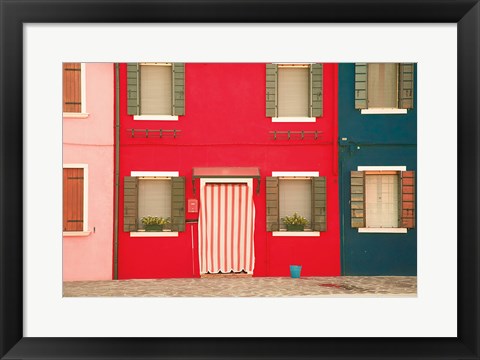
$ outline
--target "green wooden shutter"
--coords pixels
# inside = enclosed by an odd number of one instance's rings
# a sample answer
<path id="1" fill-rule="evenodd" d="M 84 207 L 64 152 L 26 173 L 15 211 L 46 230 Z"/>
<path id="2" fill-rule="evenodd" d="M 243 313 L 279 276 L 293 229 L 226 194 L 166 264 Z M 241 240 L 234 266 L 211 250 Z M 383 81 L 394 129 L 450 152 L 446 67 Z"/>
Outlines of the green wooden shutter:
<path id="1" fill-rule="evenodd" d="M 311 96 L 310 101 L 311 106 L 310 111 L 310 117 L 319 117 L 323 116 L 323 64 L 312 64 L 310 67 L 311 90 L 310 91 Z"/>
<path id="2" fill-rule="evenodd" d="M 171 183 L 172 188 L 171 189 L 171 225 L 172 231 L 185 231 L 185 177 L 173 177 Z"/>
<path id="3" fill-rule="evenodd" d="M 323 177 L 313 177 L 312 180 L 312 229 L 315 231 L 326 231 L 327 227 L 326 216 L 326 177 L 322 176 Z"/>
<path id="4" fill-rule="evenodd" d="M 129 115 L 140 115 L 140 65 L 137 63 L 127 63 L 127 107 Z"/>
<path id="5" fill-rule="evenodd" d="M 368 68 L 367 63 L 355 63 L 355 109 L 364 109 L 368 108 L 368 97 L 367 90 Z"/>
<path id="6" fill-rule="evenodd" d="M 267 177 L 266 180 L 266 225 L 267 231 L 279 231 L 279 181 L 278 177 Z"/>
<path id="7" fill-rule="evenodd" d="M 126 232 L 137 231 L 138 195 L 138 177 L 133 177 L 125 176 L 124 179 L 124 231 Z"/>
<path id="8" fill-rule="evenodd" d="M 173 90 L 173 97 L 172 95 L 173 103 L 173 115 L 185 115 L 185 63 L 173 63 L 172 66 Z"/>
<path id="9" fill-rule="evenodd" d="M 401 63 L 399 66 L 399 108 L 404 109 L 413 109 L 413 103 L 414 81 L 414 63 Z"/>
<path id="10" fill-rule="evenodd" d="M 365 179 L 363 171 L 351 171 L 351 197 L 350 201 L 351 207 L 351 226 L 354 228 L 360 228 L 365 227 Z"/>
<path id="11" fill-rule="evenodd" d="M 415 171 L 402 171 L 401 174 L 401 193 L 402 197 L 401 202 L 401 222 L 400 226 L 406 228 L 415 228 Z"/>
<path id="12" fill-rule="evenodd" d="M 276 100 L 277 94 L 277 82 L 278 66 L 275 64 L 266 64 L 266 117 L 277 117 L 277 98 Z"/>

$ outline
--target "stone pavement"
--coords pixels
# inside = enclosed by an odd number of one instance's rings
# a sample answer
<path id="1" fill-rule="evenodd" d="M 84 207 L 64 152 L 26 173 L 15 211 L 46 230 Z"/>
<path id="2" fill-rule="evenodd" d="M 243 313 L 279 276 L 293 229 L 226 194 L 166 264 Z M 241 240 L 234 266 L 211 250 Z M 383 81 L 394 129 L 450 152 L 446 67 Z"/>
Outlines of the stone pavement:
<path id="1" fill-rule="evenodd" d="M 340 276 L 336 277 L 304 277 L 297 279 L 286 277 L 240 277 L 236 278 L 220 277 L 176 279 L 90 281 L 63 282 L 63 297 L 97 297 L 101 296 L 110 297 L 319 297 L 332 296 L 347 297 L 351 296 L 370 297 L 397 297 L 402 296 L 415 297 L 417 292 L 417 278 L 413 276 Z"/>

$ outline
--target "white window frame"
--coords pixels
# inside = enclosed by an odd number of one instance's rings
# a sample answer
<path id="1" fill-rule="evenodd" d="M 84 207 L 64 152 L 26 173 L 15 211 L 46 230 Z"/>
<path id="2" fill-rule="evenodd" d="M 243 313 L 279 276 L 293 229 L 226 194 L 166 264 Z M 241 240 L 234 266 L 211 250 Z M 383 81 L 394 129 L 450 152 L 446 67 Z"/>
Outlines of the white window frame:
<path id="1" fill-rule="evenodd" d="M 83 174 L 84 179 L 83 184 L 84 187 L 83 192 L 83 231 L 63 231 L 63 236 L 67 237 L 76 236 L 87 236 L 91 234 L 91 231 L 89 231 L 88 222 L 88 189 L 89 191 L 88 182 L 88 164 L 82 163 L 71 163 L 67 164 L 63 164 L 62 171 L 66 168 L 83 168 Z"/>
<path id="2" fill-rule="evenodd" d="M 139 178 L 140 179 L 166 179 L 179 176 L 179 171 L 131 171 L 130 176 Z M 172 231 L 151 232 L 141 231 L 130 231 L 130 237 L 178 237 L 178 232 Z"/>
<path id="3" fill-rule="evenodd" d="M 390 115 L 396 115 L 407 114 L 407 109 L 401 109 L 397 107 L 394 108 L 373 108 L 361 109 L 361 114 L 370 115 L 376 114 L 381 115 L 389 114 Z M 398 72 L 397 73 L 397 106 L 398 106 Z M 399 63 L 397 63 L 397 68 L 398 70 Z M 367 103 L 368 101 L 368 92 L 367 94 Z M 367 69 L 368 67 L 368 63 L 367 63 Z"/>
<path id="4" fill-rule="evenodd" d="M 375 228 L 366 227 L 362 228 L 358 228 L 358 233 L 407 233 L 407 228 L 398 227 L 396 228 Z M 408 170 L 406 166 L 358 166 L 356 171 L 398 171 L 400 172 Z M 401 199 L 398 200 L 401 202 Z M 401 184 L 398 185 L 401 186 Z M 366 213 L 366 208 L 365 211 Z"/>
<path id="5" fill-rule="evenodd" d="M 178 121 L 178 116 L 174 115 L 160 114 L 156 115 L 134 115 L 133 118 L 134 120 L 149 121 Z M 145 62 L 139 64 L 140 67 L 145 65 L 152 66 L 167 66 L 172 67 L 174 63 L 169 63 L 153 62 L 151 63 Z M 173 102 L 174 92 L 174 80 L 172 77 L 172 100 Z"/>
<path id="6" fill-rule="evenodd" d="M 63 117 L 68 118 L 87 118 L 89 115 L 86 110 L 86 64 L 84 63 L 80 63 L 81 65 L 81 79 L 80 83 L 81 91 L 81 112 L 63 112 Z"/>
<path id="7" fill-rule="evenodd" d="M 309 123 L 316 122 L 316 117 L 273 117 L 272 116 L 271 121 L 277 123 Z M 293 68 L 304 67 L 309 67 L 314 63 L 273 63 L 279 66 L 277 67 L 283 67 L 287 68 L 289 67 Z M 278 74 L 277 76 L 277 82 L 278 80 Z M 278 90 L 278 85 L 277 87 L 277 92 Z M 278 99 L 278 95 L 277 93 L 277 97 Z"/>
<path id="8" fill-rule="evenodd" d="M 283 179 L 303 179 L 315 177 L 319 177 L 319 172 L 313 171 L 272 171 L 272 177 L 278 177 L 280 181 L 283 177 Z M 321 232 L 317 231 L 291 231 L 282 230 L 278 231 L 273 231 L 271 236 L 280 237 L 320 237 Z"/>

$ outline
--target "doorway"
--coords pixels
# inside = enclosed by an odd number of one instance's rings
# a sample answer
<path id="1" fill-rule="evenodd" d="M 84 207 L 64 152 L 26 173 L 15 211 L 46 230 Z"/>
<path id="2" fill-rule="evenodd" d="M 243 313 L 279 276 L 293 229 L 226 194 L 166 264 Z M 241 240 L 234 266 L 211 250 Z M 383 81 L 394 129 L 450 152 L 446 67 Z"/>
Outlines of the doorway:
<path id="1" fill-rule="evenodd" d="M 207 182 L 201 183 L 199 223 L 198 229 L 200 274 L 252 274 L 254 267 L 254 234 L 255 212 L 251 179 L 249 183 L 227 183 Z"/>

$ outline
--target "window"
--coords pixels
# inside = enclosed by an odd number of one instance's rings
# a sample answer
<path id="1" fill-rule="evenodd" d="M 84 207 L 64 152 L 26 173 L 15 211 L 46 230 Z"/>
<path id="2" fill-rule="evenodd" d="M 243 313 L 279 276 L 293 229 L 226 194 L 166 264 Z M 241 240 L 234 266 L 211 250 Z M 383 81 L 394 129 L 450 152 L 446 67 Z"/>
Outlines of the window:
<path id="1" fill-rule="evenodd" d="M 278 232 L 286 229 L 285 225 L 280 220 L 286 216 L 290 216 L 296 213 L 306 218 L 309 222 L 305 229 L 307 231 L 326 231 L 326 177 L 302 175 L 294 175 L 286 173 L 283 175 L 267 177 L 266 181 L 267 223 L 267 231 Z M 277 175 L 277 173 L 272 174 Z"/>
<path id="2" fill-rule="evenodd" d="M 87 219 L 87 196 L 88 192 L 87 187 L 87 171 L 88 169 L 86 165 L 64 165 L 63 172 L 63 232 L 86 232 L 88 228 Z"/>
<path id="3" fill-rule="evenodd" d="M 413 109 L 414 71 L 414 63 L 355 63 L 355 108 L 360 109 L 363 114 L 400 113 L 406 113 L 408 109 Z"/>
<path id="4" fill-rule="evenodd" d="M 398 108 L 397 85 L 398 64 L 392 63 L 374 63 L 372 64 L 368 64 L 368 69 L 367 71 L 368 79 L 367 83 L 368 87 L 367 91 L 368 97 L 368 104 L 369 108 Z"/>
<path id="5" fill-rule="evenodd" d="M 399 178 L 398 174 L 371 174 L 366 171 L 365 178 L 365 195 L 366 217 L 366 227 L 389 228 L 398 227 L 399 223 L 399 199 L 398 195 L 399 187 Z"/>
<path id="6" fill-rule="evenodd" d="M 154 216 L 166 218 L 170 218 L 171 222 L 165 229 L 176 232 L 185 230 L 185 177 L 173 176 L 175 177 L 166 176 L 158 172 L 151 173 L 145 172 L 136 176 L 126 176 L 124 179 L 124 231 L 129 232 L 135 232 L 139 230 L 144 230 L 141 218 L 147 216 Z"/>
<path id="7" fill-rule="evenodd" d="M 272 117 L 273 122 L 314 122 L 315 118 L 323 115 L 323 64 L 266 64 L 266 117 Z"/>
<path id="8" fill-rule="evenodd" d="M 129 63 L 127 66 L 127 92 L 128 114 L 133 115 L 135 120 L 177 120 L 179 115 L 185 115 L 184 92 L 184 64 L 180 63 Z"/>
<path id="9" fill-rule="evenodd" d="M 308 220 L 308 225 L 304 228 L 311 229 L 312 219 L 311 215 L 312 205 L 312 186 L 311 179 L 303 179 L 281 178 L 279 180 L 279 204 L 280 220 L 285 217 L 286 216 L 292 216 L 295 212 Z M 280 230 L 286 229 L 285 225 L 280 221 Z"/>
<path id="10" fill-rule="evenodd" d="M 85 99 L 85 73 L 84 64 L 78 63 L 63 63 L 63 113 L 80 114 L 86 112 Z"/>
<path id="11" fill-rule="evenodd" d="M 409 228 L 414 228 L 415 216 L 415 196 L 414 171 L 406 171 L 402 166 L 400 170 L 395 170 L 396 167 L 376 167 L 370 167 L 365 171 L 351 171 L 351 225 L 355 228 L 359 228 L 359 232 L 405 232 Z M 402 231 L 397 231 L 394 229 L 402 229 Z"/>

